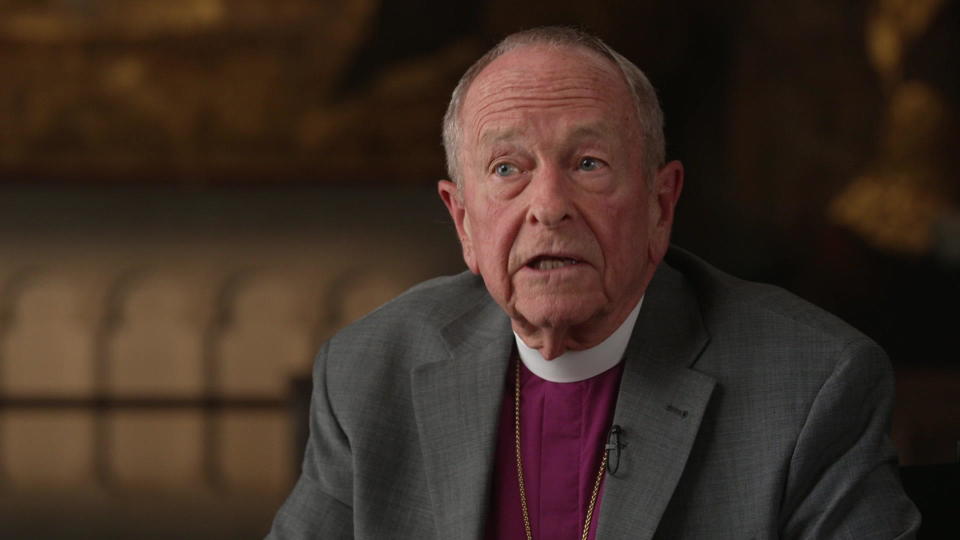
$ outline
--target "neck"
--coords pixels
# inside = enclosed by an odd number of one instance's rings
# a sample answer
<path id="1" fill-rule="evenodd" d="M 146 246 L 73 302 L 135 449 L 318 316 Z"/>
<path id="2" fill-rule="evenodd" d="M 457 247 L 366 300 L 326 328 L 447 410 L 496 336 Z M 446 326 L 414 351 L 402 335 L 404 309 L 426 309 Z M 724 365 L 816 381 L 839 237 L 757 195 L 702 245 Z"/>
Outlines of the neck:
<path id="1" fill-rule="evenodd" d="M 582 350 L 590 347 L 570 339 L 568 328 L 562 328 L 536 329 L 531 332 L 524 333 L 515 325 L 514 330 L 523 340 L 527 344 L 532 348 L 538 350 L 545 360 L 552 360 L 560 356 L 569 350 Z"/>
<path id="2" fill-rule="evenodd" d="M 544 359 L 552 360 L 569 351 L 578 351 L 591 348 L 601 343 L 612 335 L 627 319 L 642 301 L 642 296 L 637 302 L 630 305 L 615 314 L 608 314 L 604 317 L 592 320 L 588 323 L 580 325 L 541 327 L 535 326 L 522 319 L 513 319 L 512 323 L 513 331 L 529 347 L 537 350 Z"/>
<path id="3" fill-rule="evenodd" d="M 519 335 L 515 334 L 517 348 L 521 361 L 532 372 L 541 378 L 551 382 L 566 383 L 584 380 L 599 374 L 615 366 L 622 358 L 632 333 L 642 304 L 642 299 L 625 320 L 611 335 L 595 346 L 581 350 L 568 350 L 562 354 L 548 359 L 539 350 L 531 348 Z"/>

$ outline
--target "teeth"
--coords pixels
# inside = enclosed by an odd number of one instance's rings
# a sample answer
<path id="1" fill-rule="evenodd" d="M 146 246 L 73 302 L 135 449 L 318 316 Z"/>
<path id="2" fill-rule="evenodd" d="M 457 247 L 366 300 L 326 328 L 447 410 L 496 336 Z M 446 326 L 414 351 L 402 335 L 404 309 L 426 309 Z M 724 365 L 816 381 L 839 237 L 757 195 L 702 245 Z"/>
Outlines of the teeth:
<path id="1" fill-rule="evenodd" d="M 536 268 L 540 270 L 550 270 L 559 268 L 570 265 L 577 264 L 577 261 L 572 259 L 566 259 L 546 258 L 538 261 L 535 265 Z"/>

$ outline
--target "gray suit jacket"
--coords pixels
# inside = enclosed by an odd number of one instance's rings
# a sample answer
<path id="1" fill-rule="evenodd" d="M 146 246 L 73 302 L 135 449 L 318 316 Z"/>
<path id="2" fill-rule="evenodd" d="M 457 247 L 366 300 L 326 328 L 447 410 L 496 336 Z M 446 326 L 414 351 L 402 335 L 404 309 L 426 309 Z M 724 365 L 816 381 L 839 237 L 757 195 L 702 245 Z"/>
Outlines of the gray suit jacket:
<path id="1" fill-rule="evenodd" d="M 919 524 L 919 514 L 900 488 L 894 452 L 886 434 L 893 397 L 892 373 L 882 349 L 848 325 L 782 290 L 733 278 L 674 248 L 651 282 L 625 355 L 625 367 L 613 422 L 623 427 L 620 470 L 606 477 L 597 538 L 791 538 L 911 538 Z M 497 421 L 513 340 L 509 319 L 491 299 L 479 278 L 467 273 L 423 283 L 333 337 L 316 358 L 309 441 L 299 481 L 276 516 L 269 538 L 465 539 L 482 537 L 489 503 Z"/>

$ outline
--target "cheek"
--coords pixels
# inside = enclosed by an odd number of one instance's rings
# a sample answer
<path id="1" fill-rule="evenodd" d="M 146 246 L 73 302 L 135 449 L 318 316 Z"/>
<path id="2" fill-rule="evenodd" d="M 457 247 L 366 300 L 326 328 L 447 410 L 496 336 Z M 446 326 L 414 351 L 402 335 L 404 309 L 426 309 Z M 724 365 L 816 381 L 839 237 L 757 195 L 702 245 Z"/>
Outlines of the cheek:
<path id="1" fill-rule="evenodd" d="M 610 207 L 605 240 L 601 240 L 607 266 L 606 270 L 607 278 L 620 282 L 633 279 L 633 274 L 638 274 L 647 254 L 647 249 L 649 241 L 649 230 L 645 215 L 635 210 L 625 209 L 618 207 Z"/>
<path id="2" fill-rule="evenodd" d="M 481 255 L 480 265 L 492 276 L 505 273 L 511 251 L 515 241 L 520 221 L 513 216 L 508 205 L 494 204 L 483 208 L 482 223 L 477 223 L 481 227 L 475 227 L 474 238 Z"/>

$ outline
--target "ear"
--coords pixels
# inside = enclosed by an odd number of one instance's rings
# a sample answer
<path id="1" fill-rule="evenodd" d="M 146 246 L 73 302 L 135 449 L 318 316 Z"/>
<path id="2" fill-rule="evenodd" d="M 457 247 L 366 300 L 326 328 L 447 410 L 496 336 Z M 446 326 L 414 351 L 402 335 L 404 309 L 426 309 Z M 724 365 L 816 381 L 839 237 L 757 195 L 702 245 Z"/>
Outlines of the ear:
<path id="1" fill-rule="evenodd" d="M 438 193 L 454 222 L 461 245 L 465 263 L 474 274 L 480 274 L 473 248 L 469 219 L 457 185 L 448 180 L 439 180 L 438 185 Z"/>
<path id="2" fill-rule="evenodd" d="M 651 227 L 650 232 L 650 260 L 657 264 L 661 261 L 669 246 L 670 236 L 675 213 L 675 208 L 683 187 L 684 173 L 683 165 L 678 161 L 670 161 L 656 173 L 649 198 Z"/>

